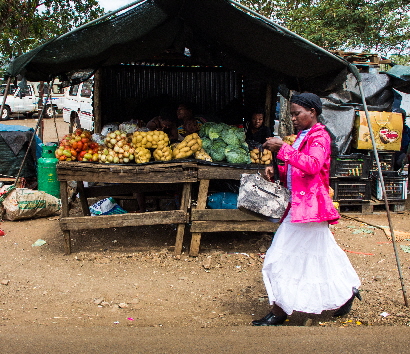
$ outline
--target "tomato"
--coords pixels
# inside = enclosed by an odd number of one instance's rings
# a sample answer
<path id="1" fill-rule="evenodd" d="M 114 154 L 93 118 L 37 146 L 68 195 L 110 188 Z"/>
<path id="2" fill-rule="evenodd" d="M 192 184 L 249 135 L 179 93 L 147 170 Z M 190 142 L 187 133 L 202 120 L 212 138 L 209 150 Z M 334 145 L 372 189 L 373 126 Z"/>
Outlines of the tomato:
<path id="1" fill-rule="evenodd" d="M 72 156 L 75 156 L 73 157 L 77 156 L 77 151 L 73 149 L 70 150 Z"/>
<path id="2" fill-rule="evenodd" d="M 81 128 L 77 128 L 75 132 L 75 136 L 76 135 L 80 136 L 82 133 L 82 129 Z"/>
<path id="3" fill-rule="evenodd" d="M 89 146 L 91 149 L 95 149 L 98 148 L 98 144 L 95 142 L 93 142 L 89 144 Z"/>
<path id="4" fill-rule="evenodd" d="M 77 149 L 75 150 L 79 151 L 83 150 L 83 143 L 80 141 L 78 141 L 77 144 Z"/>
<path id="5" fill-rule="evenodd" d="M 83 158 L 84 156 L 87 152 L 88 151 L 81 151 L 79 155 L 80 158 Z"/>
<path id="6" fill-rule="evenodd" d="M 90 160 L 92 159 L 92 154 L 88 153 L 86 153 L 83 157 L 83 159 Z"/>
<path id="7" fill-rule="evenodd" d="M 61 155 L 58 159 L 61 161 L 63 161 L 67 159 L 68 158 L 64 155 Z"/>
<path id="8" fill-rule="evenodd" d="M 77 149 L 78 145 L 79 144 L 75 141 L 71 143 L 72 150 L 73 148 L 74 150 Z"/>
<path id="9" fill-rule="evenodd" d="M 83 148 L 81 148 L 85 151 L 88 150 L 88 145 L 89 144 L 85 143 L 83 144 Z"/>
<path id="10" fill-rule="evenodd" d="M 90 141 L 89 138 L 85 137 L 82 137 L 81 141 L 84 143 L 88 143 Z"/>

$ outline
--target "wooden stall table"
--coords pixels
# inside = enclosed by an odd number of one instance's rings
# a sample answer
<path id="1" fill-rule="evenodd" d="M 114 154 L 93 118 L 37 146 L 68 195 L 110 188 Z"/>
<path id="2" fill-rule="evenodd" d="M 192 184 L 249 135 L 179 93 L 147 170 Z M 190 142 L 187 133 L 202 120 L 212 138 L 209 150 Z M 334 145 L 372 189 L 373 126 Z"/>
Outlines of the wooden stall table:
<path id="1" fill-rule="evenodd" d="M 212 164 L 198 163 L 198 172 L 199 188 L 196 208 L 191 210 L 191 226 L 190 230 L 192 234 L 189 256 L 198 256 L 200 247 L 200 241 L 203 232 L 241 231 L 258 232 L 274 232 L 278 228 L 278 224 L 263 220 L 238 209 L 206 209 L 206 205 L 210 180 L 220 180 L 225 179 L 240 180 L 242 173 L 256 173 L 265 169 L 263 165 L 252 164 L 244 166 L 231 166 Z"/>
<path id="2" fill-rule="evenodd" d="M 192 183 L 197 181 L 197 164 L 189 162 L 182 161 L 180 162 L 122 165 L 79 162 L 59 162 L 57 166 L 58 177 L 60 184 L 62 207 L 60 226 L 64 234 L 65 248 L 67 254 L 71 254 L 71 242 L 70 231 L 132 226 L 141 226 L 163 224 L 178 224 L 174 251 L 176 255 L 181 255 L 185 226 L 189 221 L 189 215 L 188 210 L 190 203 Z M 159 211 L 140 213 L 132 213 L 113 215 L 90 216 L 87 197 L 101 195 L 114 195 L 122 190 L 132 188 L 132 192 L 146 192 L 152 189 L 159 190 L 164 189 L 165 184 L 182 184 L 181 206 L 179 210 Z M 69 217 L 69 211 L 67 185 L 69 181 L 76 181 L 80 198 L 83 216 Z M 84 188 L 83 181 L 105 183 L 113 183 L 112 187 L 104 186 L 101 191 L 92 193 L 93 187 Z M 96 191 L 100 187 L 96 186 Z"/>

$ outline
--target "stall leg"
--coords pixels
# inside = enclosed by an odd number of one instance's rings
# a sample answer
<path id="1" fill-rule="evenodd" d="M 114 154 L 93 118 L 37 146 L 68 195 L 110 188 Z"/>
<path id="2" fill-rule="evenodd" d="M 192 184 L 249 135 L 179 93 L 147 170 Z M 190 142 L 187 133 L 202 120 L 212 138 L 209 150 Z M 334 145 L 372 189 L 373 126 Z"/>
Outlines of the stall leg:
<path id="1" fill-rule="evenodd" d="M 188 209 L 190 204 L 191 198 L 191 190 L 192 184 L 190 183 L 184 183 L 181 200 L 181 205 L 180 210 L 182 210 L 186 213 L 188 213 Z M 178 224 L 177 231 L 174 253 L 176 256 L 181 255 L 182 251 L 183 241 L 186 223 L 182 224 Z"/>
<path id="2" fill-rule="evenodd" d="M 65 254 L 67 255 L 71 254 L 71 242 L 70 231 L 68 230 L 64 230 L 63 232 L 65 247 Z"/>
<path id="3" fill-rule="evenodd" d="M 61 205 L 61 218 L 64 218 L 69 216 L 68 194 L 67 189 L 68 186 L 67 181 L 60 181 L 60 185 Z M 71 251 L 71 244 L 70 231 L 68 230 L 63 230 L 63 233 L 65 245 L 65 253 L 70 255 Z"/>
<path id="4" fill-rule="evenodd" d="M 79 194 L 81 206 L 83 213 L 84 216 L 89 216 L 91 215 L 87 199 L 85 194 L 85 190 L 84 186 L 83 181 L 77 181 L 77 189 Z"/>
<path id="5" fill-rule="evenodd" d="M 209 184 L 210 180 L 201 180 L 200 182 L 198 196 L 196 209 L 202 210 L 201 209 L 206 209 L 206 203 L 208 194 Z M 198 256 L 199 252 L 201 236 L 203 234 L 199 233 L 192 233 L 192 235 L 189 255 L 194 257 Z"/>

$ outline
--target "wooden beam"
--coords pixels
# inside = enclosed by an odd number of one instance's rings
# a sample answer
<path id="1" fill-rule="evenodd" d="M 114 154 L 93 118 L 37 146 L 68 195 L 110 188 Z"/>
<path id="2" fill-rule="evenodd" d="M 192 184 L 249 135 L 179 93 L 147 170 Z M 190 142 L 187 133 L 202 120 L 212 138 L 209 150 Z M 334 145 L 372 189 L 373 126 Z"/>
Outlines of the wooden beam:
<path id="1" fill-rule="evenodd" d="M 228 221 L 226 220 L 235 221 L 255 221 L 253 222 L 264 221 L 262 219 L 252 215 L 244 212 L 238 209 L 209 209 L 201 210 L 195 209 L 191 211 L 191 221 Z"/>
<path id="2" fill-rule="evenodd" d="M 189 215 L 185 212 L 181 210 L 173 210 L 171 211 L 162 211 L 136 214 L 132 213 L 112 215 L 91 216 L 75 217 L 62 217 L 60 221 L 60 226 L 62 230 L 77 230 L 98 229 L 102 229 L 115 227 L 142 226 L 164 224 L 173 224 L 188 223 Z"/>
<path id="3" fill-rule="evenodd" d="M 260 232 L 273 232 L 277 230 L 279 224 L 274 223 L 265 221 L 236 221 L 227 220 L 223 221 L 193 221 L 190 229 L 192 233 L 215 232 L 233 232 L 237 231 Z"/>

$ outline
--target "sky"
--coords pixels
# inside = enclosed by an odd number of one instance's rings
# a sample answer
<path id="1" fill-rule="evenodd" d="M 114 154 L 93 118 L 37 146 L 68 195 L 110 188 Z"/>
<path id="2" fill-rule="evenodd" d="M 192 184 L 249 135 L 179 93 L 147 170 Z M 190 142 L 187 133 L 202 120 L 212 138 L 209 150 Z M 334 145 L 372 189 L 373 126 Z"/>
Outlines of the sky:
<path id="1" fill-rule="evenodd" d="M 98 0 L 99 3 L 102 8 L 104 8 L 105 11 L 112 11 L 117 9 L 128 4 L 133 2 L 133 0 Z"/>

